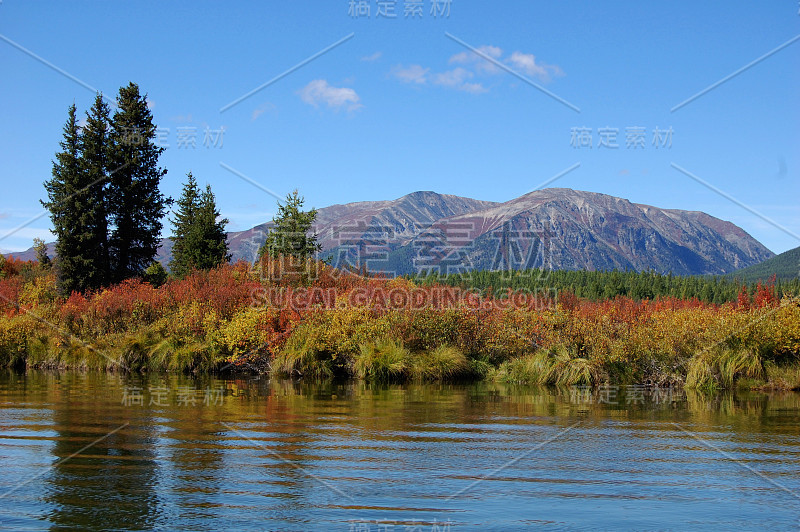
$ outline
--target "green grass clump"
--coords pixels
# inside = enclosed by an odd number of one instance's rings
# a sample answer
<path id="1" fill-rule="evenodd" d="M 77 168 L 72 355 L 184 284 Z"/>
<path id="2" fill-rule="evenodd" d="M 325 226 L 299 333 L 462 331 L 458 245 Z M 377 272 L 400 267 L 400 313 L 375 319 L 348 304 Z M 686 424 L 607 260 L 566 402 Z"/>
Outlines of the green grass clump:
<path id="1" fill-rule="evenodd" d="M 447 345 L 442 345 L 432 349 L 416 353 L 412 359 L 411 368 L 411 373 L 414 378 L 422 380 L 449 380 L 467 377 L 471 372 L 471 366 L 466 356 L 457 348 Z"/>
<path id="2" fill-rule="evenodd" d="M 686 387 L 711 392 L 721 389 L 732 389 L 739 379 L 747 379 L 753 382 L 763 380 L 766 376 L 763 358 L 756 352 L 745 347 L 732 348 L 728 347 L 722 347 L 697 354 L 689 361 L 686 380 Z"/>
<path id="3" fill-rule="evenodd" d="M 406 364 L 410 357 L 410 351 L 397 341 L 389 338 L 359 346 L 359 352 L 355 357 L 353 363 L 354 372 L 358 377 L 370 380 L 389 381 L 402 379 L 406 372 Z"/>
<path id="4" fill-rule="evenodd" d="M 589 359 L 581 357 L 577 357 L 559 361 L 554 365 L 551 375 L 552 384 L 569 386 L 581 384 L 584 385 L 592 385 L 599 382 L 599 372 L 596 367 Z"/>
<path id="5" fill-rule="evenodd" d="M 800 366 L 796 362 L 791 365 L 765 364 L 766 379 L 766 383 L 762 388 L 776 390 L 800 390 Z"/>
<path id="6" fill-rule="evenodd" d="M 695 356 L 689 361 L 685 385 L 688 388 L 700 390 L 708 392 L 714 392 L 720 388 L 720 383 L 715 371 L 712 356 L 703 353 Z"/>
<path id="7" fill-rule="evenodd" d="M 507 382 L 522 384 L 543 384 L 564 385 L 568 386 L 581 384 L 592 385 L 600 381 L 600 370 L 595 363 L 584 357 L 574 357 L 566 347 L 561 344 L 550 349 L 542 349 L 523 357 L 505 362 L 498 372 L 498 378 Z"/>
<path id="8" fill-rule="evenodd" d="M 277 376 L 284 377 L 300 377 L 329 378 L 334 375 L 336 369 L 333 358 L 328 352 L 318 350 L 312 343 L 301 338 L 294 338 L 283 347 L 275 356 L 272 362 L 272 373 Z"/>
<path id="9" fill-rule="evenodd" d="M 549 380 L 552 369 L 551 359 L 547 350 L 540 350 L 532 354 L 505 362 L 500 367 L 497 373 L 497 377 L 505 382 L 521 384 L 546 384 Z"/>
<path id="10" fill-rule="evenodd" d="M 765 376 L 763 359 L 757 353 L 750 349 L 742 348 L 737 349 L 726 349 L 719 355 L 717 363 L 722 382 L 725 388 L 732 388 L 737 378 L 761 379 Z"/>

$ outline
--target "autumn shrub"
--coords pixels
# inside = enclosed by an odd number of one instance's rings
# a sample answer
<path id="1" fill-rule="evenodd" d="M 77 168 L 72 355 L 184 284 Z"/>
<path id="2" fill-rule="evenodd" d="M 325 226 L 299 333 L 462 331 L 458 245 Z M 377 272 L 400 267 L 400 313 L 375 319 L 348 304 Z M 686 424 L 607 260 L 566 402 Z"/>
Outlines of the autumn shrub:
<path id="1" fill-rule="evenodd" d="M 250 277 L 248 264 L 241 262 L 231 265 L 226 265 L 207 271 L 196 271 L 181 279 L 171 279 L 161 288 L 172 302 L 178 306 L 188 304 L 195 301 L 202 301 L 215 311 L 222 319 L 230 319 L 235 312 L 248 305 L 251 301 L 253 291 L 261 287 L 260 283 Z"/>
<path id="2" fill-rule="evenodd" d="M 112 287 L 84 295 L 73 293 L 61 307 L 61 315 L 68 325 L 85 334 L 111 334 L 130 330 L 136 327 L 150 324 L 165 314 L 169 306 L 167 294 L 138 279 L 130 279 Z"/>
<path id="3" fill-rule="evenodd" d="M 0 280 L 12 278 L 34 270 L 36 265 L 36 263 L 32 261 L 23 261 L 12 256 L 8 257 L 4 257 L 0 258 Z"/>
<path id="4" fill-rule="evenodd" d="M 20 315 L 10 316 L 0 319 L 0 365 L 7 366 L 13 366 L 19 364 L 25 360 L 28 350 L 28 344 L 35 337 L 35 333 L 39 327 L 39 323 L 29 315 L 21 314 Z"/>
<path id="5" fill-rule="evenodd" d="M 537 313 L 524 310 L 489 310 L 477 315 L 479 326 L 475 345 L 470 346 L 464 345 L 462 333 L 460 331 L 455 345 L 463 349 L 471 347 L 468 352 L 485 354 L 494 365 L 514 357 L 521 356 L 534 350 L 543 343 L 544 338 L 541 315 Z"/>
<path id="6" fill-rule="evenodd" d="M 19 305 L 28 309 L 36 308 L 41 305 L 52 303 L 58 298 L 55 275 L 51 273 L 37 276 L 25 283 L 19 294 Z"/>
<path id="7" fill-rule="evenodd" d="M 797 362 L 800 358 L 800 302 L 787 300 L 775 313 L 771 319 L 773 326 L 773 331 L 775 342 L 776 357 L 783 361 L 792 361 Z"/>
<path id="8" fill-rule="evenodd" d="M 160 320 L 159 324 L 167 337 L 173 338 L 180 343 L 189 343 L 199 339 L 205 339 L 208 330 L 213 328 L 213 324 L 218 323 L 218 317 L 211 307 L 205 301 L 192 301 L 180 305 L 176 310 Z"/>
<path id="9" fill-rule="evenodd" d="M 225 353 L 234 357 L 238 357 L 255 352 L 266 354 L 273 348 L 280 337 L 280 332 L 277 327 L 279 311 L 273 308 L 255 307 L 247 307 L 237 312 L 229 321 L 223 323 L 213 331 L 209 331 L 208 337 L 216 348 Z"/>
<path id="10" fill-rule="evenodd" d="M 20 305 L 20 296 L 25 281 L 19 276 L 14 276 L 0 279 L 0 313 L 10 317 L 17 313 Z"/>

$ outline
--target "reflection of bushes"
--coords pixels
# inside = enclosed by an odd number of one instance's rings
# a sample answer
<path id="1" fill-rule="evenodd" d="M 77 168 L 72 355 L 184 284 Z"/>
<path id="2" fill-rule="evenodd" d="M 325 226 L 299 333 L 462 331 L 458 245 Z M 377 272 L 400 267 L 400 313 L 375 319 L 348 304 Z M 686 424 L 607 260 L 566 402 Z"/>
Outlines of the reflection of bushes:
<path id="1" fill-rule="evenodd" d="M 373 381 L 491 379 L 508 382 L 564 385 L 610 383 L 686 384 L 697 389 L 731 388 L 735 386 L 792 388 L 800 384 L 800 305 L 788 299 L 780 303 L 767 296 L 720 305 L 668 298 L 642 302 L 623 297 L 596 302 L 566 297 L 563 302 L 493 299 L 493 295 L 463 297 L 449 293 L 450 287 L 419 285 L 405 279 L 365 278 L 317 263 L 314 280 L 274 276 L 275 264 L 268 262 L 255 271 L 240 263 L 165 281 L 159 288 L 135 279 L 94 293 L 57 297 L 53 274 L 26 263 L 15 264 L 0 281 L 0 365 L 145 370 L 210 371 L 227 366 L 270 369 L 279 375 L 309 377 L 354 376 Z M 428 303 L 423 309 L 408 308 L 406 297 L 386 297 L 414 293 Z M 755 295 L 769 293 L 762 286 Z M 266 279 L 257 273 L 270 272 Z"/>

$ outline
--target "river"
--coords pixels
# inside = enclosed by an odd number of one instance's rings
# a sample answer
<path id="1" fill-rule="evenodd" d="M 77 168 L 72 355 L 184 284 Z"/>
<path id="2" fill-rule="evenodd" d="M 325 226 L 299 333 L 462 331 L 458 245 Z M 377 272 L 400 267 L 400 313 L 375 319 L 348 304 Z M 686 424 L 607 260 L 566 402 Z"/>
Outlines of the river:
<path id="1" fill-rule="evenodd" d="M 359 382 L 333 383 L 282 381 L 251 375 L 230 378 L 31 371 L 0 374 L 0 528 L 29 530 L 82 529 L 429 531 L 542 528 L 564 530 L 602 529 L 673 530 L 716 528 L 794 530 L 800 528 L 800 393 L 743 393 L 708 396 L 680 390 L 621 387 L 548 389 L 486 383 L 382 385 Z"/>

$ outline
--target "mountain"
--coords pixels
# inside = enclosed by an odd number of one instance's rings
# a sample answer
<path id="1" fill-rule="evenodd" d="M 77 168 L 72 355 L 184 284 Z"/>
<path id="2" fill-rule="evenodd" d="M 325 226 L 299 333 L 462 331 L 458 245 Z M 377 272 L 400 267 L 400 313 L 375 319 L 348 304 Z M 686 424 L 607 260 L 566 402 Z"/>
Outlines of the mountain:
<path id="1" fill-rule="evenodd" d="M 359 267 L 366 264 L 369 269 L 402 274 L 433 270 L 444 273 L 478 269 L 542 267 L 546 268 L 602 270 L 616 269 L 653 270 L 678 274 L 726 274 L 771 258 L 775 255 L 736 225 L 700 212 L 658 208 L 603 194 L 560 188 L 552 188 L 533 192 L 503 203 L 483 201 L 432 192 L 415 192 L 395 200 L 360 202 L 320 208 L 315 226 L 325 257 L 329 257 L 334 265 Z M 228 233 L 232 258 L 253 261 L 272 223 L 266 223 L 245 231 Z M 167 238 L 159 251 L 159 261 L 168 264 L 171 254 L 171 243 Z M 34 258 L 30 250 L 19 258 Z"/>
<path id="2" fill-rule="evenodd" d="M 333 205 L 319 209 L 314 229 L 317 233 L 324 255 L 334 254 L 353 243 L 362 243 L 379 239 L 391 246 L 396 246 L 413 238 L 420 232 L 438 220 L 498 205 L 492 202 L 422 191 L 412 193 L 392 201 L 372 201 Z M 246 231 L 229 233 L 228 240 L 233 259 L 254 260 L 273 223 L 269 222 Z"/>
<path id="3" fill-rule="evenodd" d="M 755 282 L 759 280 L 768 280 L 772 275 L 776 275 L 776 279 L 785 280 L 798 279 L 800 276 L 800 247 L 798 247 L 780 254 L 757 264 L 733 272 L 730 276 L 740 279 L 747 282 Z"/>
<path id="4" fill-rule="evenodd" d="M 457 271 L 466 263 L 466 269 L 498 269 L 536 267 L 559 269 L 607 270 L 613 269 L 653 270 L 678 274 L 724 274 L 772 257 L 771 252 L 739 227 L 701 212 L 666 209 L 632 203 L 627 200 L 603 194 L 554 188 L 534 192 L 492 207 L 437 221 L 427 231 L 405 246 L 423 250 L 432 246 L 424 241 L 439 243 L 439 248 L 449 248 L 444 268 L 433 264 L 432 269 Z M 407 249 L 398 249 L 390 252 L 387 269 L 405 273 L 410 269 L 419 269 L 422 263 L 407 260 L 420 255 Z"/>

